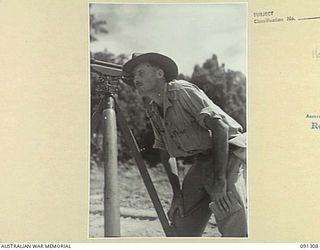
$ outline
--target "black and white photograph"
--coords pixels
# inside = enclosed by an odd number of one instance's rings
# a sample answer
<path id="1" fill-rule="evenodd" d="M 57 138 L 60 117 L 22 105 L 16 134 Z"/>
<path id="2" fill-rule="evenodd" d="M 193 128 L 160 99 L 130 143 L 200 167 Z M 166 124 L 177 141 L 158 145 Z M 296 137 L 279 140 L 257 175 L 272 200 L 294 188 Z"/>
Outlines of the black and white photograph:
<path id="1" fill-rule="evenodd" d="M 215 237 L 249 238 L 250 234 L 248 226 L 249 212 L 247 189 L 251 182 L 247 178 L 248 169 L 247 162 L 247 85 L 247 3 L 169 4 L 89 3 L 88 28 L 90 63 L 90 148 L 88 238 L 129 237 Z"/>
<path id="2" fill-rule="evenodd" d="M 263 247 L 297 249 L 318 249 L 320 230 L 319 156 L 320 122 L 320 42 L 319 38 L 320 0 L 293 1 L 259 0 L 160 1 L 20 0 L 0 0 L 0 50 L 1 114 L 0 249 L 65 248 L 70 249 L 128 247 L 143 249 L 180 248 L 249 249 Z"/>

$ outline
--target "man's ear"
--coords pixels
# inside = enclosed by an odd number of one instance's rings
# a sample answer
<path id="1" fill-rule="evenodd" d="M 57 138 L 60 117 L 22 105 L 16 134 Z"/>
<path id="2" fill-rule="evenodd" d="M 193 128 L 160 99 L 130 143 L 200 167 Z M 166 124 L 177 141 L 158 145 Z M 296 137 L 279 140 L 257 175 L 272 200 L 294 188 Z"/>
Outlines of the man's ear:
<path id="1" fill-rule="evenodd" d="M 156 73 L 156 77 L 159 78 L 159 79 L 164 77 L 164 71 L 163 70 L 159 68 L 160 69 L 157 69 Z"/>

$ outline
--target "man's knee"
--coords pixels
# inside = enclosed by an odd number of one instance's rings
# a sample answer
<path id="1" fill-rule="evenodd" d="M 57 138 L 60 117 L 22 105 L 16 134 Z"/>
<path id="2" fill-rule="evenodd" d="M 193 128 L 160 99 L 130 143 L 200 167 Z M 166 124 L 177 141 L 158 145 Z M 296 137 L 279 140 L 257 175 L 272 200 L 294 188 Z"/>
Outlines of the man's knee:
<path id="1" fill-rule="evenodd" d="M 245 212 L 245 208 L 242 208 L 242 209 L 231 215 L 227 217 L 222 220 L 216 220 L 218 228 L 223 237 L 246 237 L 248 236 L 247 227 L 247 221 Z"/>
<path id="2" fill-rule="evenodd" d="M 201 237 L 207 225 L 209 220 L 212 213 L 210 209 L 209 208 L 209 199 L 203 199 L 195 205 L 190 209 L 185 211 L 185 216 L 181 217 L 179 212 L 175 212 L 173 221 L 174 227 L 179 237 Z"/>
<path id="3" fill-rule="evenodd" d="M 176 232 L 178 237 L 201 237 L 205 229 L 207 224 L 210 217 L 210 214 L 205 217 L 200 217 L 190 216 L 180 217 L 180 215 L 176 215 L 175 218 L 175 222 L 173 226 Z"/>

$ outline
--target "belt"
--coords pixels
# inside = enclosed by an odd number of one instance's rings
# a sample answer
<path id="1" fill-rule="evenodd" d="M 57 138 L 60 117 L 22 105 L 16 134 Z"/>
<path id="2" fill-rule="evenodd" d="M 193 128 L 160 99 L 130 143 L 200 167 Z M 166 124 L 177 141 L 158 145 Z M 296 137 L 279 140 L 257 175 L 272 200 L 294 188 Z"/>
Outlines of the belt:
<path id="1" fill-rule="evenodd" d="M 195 154 L 195 156 L 207 156 L 212 155 L 212 150 L 213 152 L 212 148 L 208 148 L 210 149 L 207 149 L 199 153 Z M 233 152 L 239 149 L 240 147 L 236 145 L 228 143 L 230 144 L 228 144 L 229 146 L 229 152 Z"/>

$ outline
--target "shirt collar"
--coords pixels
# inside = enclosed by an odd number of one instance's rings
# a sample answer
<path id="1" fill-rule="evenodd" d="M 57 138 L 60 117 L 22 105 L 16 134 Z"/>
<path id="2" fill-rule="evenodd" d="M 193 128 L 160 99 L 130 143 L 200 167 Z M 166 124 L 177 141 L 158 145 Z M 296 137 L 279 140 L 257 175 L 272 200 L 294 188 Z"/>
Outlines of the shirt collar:
<path id="1" fill-rule="evenodd" d="M 164 115 L 165 117 L 167 109 L 172 106 L 172 102 L 171 101 L 168 97 L 170 95 L 169 92 L 172 91 L 171 84 L 171 82 L 167 83 L 166 82 L 163 91 L 163 101 Z M 157 111 L 156 105 L 157 105 L 152 99 L 151 103 L 150 103 L 152 108 L 151 108 L 153 112 L 157 112 L 156 109 Z"/>

